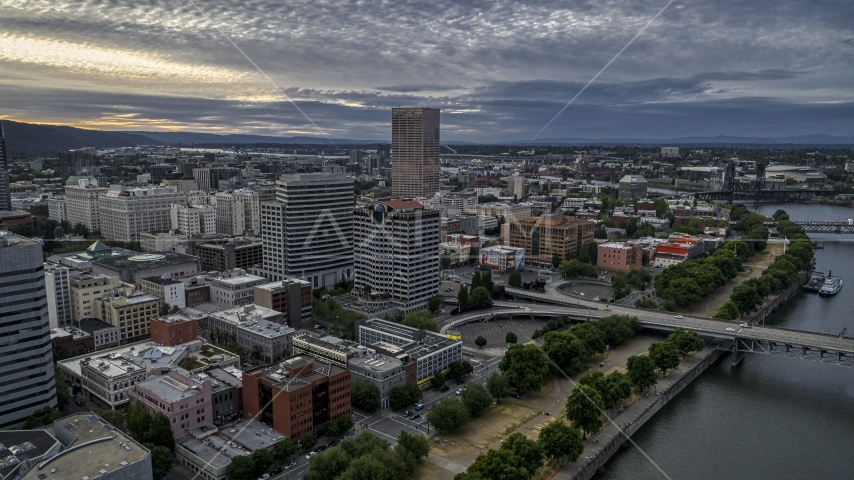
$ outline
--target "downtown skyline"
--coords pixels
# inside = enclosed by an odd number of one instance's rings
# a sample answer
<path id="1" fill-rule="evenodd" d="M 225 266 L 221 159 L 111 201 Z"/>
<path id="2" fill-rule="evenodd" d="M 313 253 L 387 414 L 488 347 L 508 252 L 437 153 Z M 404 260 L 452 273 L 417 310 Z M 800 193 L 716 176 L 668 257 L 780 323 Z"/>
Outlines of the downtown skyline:
<path id="1" fill-rule="evenodd" d="M 532 139 L 666 4 L 631 1 L 522 4 L 518 2 L 413 4 L 344 2 L 284 4 L 261 0 L 231 4 L 217 0 L 179 3 L 156 0 L 147 3 L 86 1 L 2 0 L 4 32 L 0 34 L 0 96 L 5 99 L 0 119 L 120 131 L 183 131 L 367 139 L 388 139 L 392 106 L 426 106 L 442 109 L 442 140 L 482 142 Z M 782 9 L 763 2 L 708 4 L 673 1 L 538 138 L 663 138 L 726 135 L 769 137 L 817 134 L 854 136 L 851 75 L 854 40 L 848 28 L 852 15 L 838 2 L 789 2 Z M 226 39 L 226 34 L 265 73 L 261 73 Z M 293 104 L 272 85 L 277 84 Z"/>

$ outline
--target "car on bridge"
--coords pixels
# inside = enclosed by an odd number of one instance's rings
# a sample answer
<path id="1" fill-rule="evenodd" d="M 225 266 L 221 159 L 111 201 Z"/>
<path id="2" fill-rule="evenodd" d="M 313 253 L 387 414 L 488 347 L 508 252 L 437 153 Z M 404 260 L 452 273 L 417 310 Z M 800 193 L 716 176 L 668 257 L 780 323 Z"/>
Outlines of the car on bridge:
<path id="1" fill-rule="evenodd" d="M 735 332 L 736 330 L 734 328 L 730 327 L 726 327 L 725 331 L 730 331 Z"/>
<path id="2" fill-rule="evenodd" d="M 746 323 L 742 323 L 741 322 L 740 327 L 745 328 L 751 328 L 750 324 Z"/>
<path id="3" fill-rule="evenodd" d="M 684 319 L 684 316 L 680 315 L 677 315 L 673 318 L 680 319 Z"/>

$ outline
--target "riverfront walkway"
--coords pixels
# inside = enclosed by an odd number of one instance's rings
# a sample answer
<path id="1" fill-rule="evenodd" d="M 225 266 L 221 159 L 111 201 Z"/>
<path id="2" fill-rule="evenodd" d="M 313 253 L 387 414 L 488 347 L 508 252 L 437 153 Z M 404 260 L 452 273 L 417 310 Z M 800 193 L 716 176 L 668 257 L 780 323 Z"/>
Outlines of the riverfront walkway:
<path id="1" fill-rule="evenodd" d="M 678 369 L 671 372 L 664 378 L 659 378 L 658 384 L 645 395 L 638 399 L 624 411 L 615 415 L 611 414 L 613 422 L 609 422 L 600 433 L 588 439 L 583 452 L 576 462 L 565 465 L 552 476 L 552 480 L 585 480 L 590 478 L 627 442 L 626 435 L 630 436 L 643 426 L 649 419 L 719 358 L 724 352 L 714 344 L 709 344 L 702 351 L 697 352 L 683 360 Z"/>

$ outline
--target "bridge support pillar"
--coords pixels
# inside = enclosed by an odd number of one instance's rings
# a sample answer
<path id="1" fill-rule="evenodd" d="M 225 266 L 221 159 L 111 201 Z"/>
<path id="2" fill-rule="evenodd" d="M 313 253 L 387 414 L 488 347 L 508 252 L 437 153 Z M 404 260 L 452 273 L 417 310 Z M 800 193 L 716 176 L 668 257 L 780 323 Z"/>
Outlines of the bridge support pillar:
<path id="1" fill-rule="evenodd" d="M 739 366 L 742 362 L 744 358 L 744 353 L 739 351 L 737 347 L 737 339 L 735 339 L 732 346 L 731 365 L 733 367 Z"/>

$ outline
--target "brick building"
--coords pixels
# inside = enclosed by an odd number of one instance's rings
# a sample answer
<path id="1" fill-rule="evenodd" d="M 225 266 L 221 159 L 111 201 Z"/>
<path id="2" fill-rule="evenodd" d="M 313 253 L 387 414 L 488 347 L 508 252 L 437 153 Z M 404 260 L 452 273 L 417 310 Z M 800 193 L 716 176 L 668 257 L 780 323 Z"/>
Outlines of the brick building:
<path id="1" fill-rule="evenodd" d="M 196 339 L 198 335 L 198 318 L 193 318 L 183 314 L 172 314 L 158 318 L 150 319 L 151 340 L 165 346 L 172 346 L 187 342 Z"/>
<path id="2" fill-rule="evenodd" d="M 598 245 L 597 262 L 597 267 L 603 270 L 618 271 L 629 271 L 635 269 L 641 268 L 643 264 L 643 249 L 642 245 L 630 242 L 624 243 L 607 243 Z"/>
<path id="3" fill-rule="evenodd" d="M 287 278 L 281 281 L 254 286 L 254 304 L 284 313 L 283 323 L 289 325 L 294 328 L 307 327 L 311 324 L 312 316 L 312 293 L 311 282 L 294 278 Z"/>
<path id="4" fill-rule="evenodd" d="M 337 366 L 323 363 L 309 356 L 303 355 L 289 358 L 277 364 L 258 368 L 243 372 L 243 400 L 245 417 L 270 425 L 277 431 L 295 440 L 314 431 L 326 422 L 351 413 L 350 394 L 350 371 Z"/>

